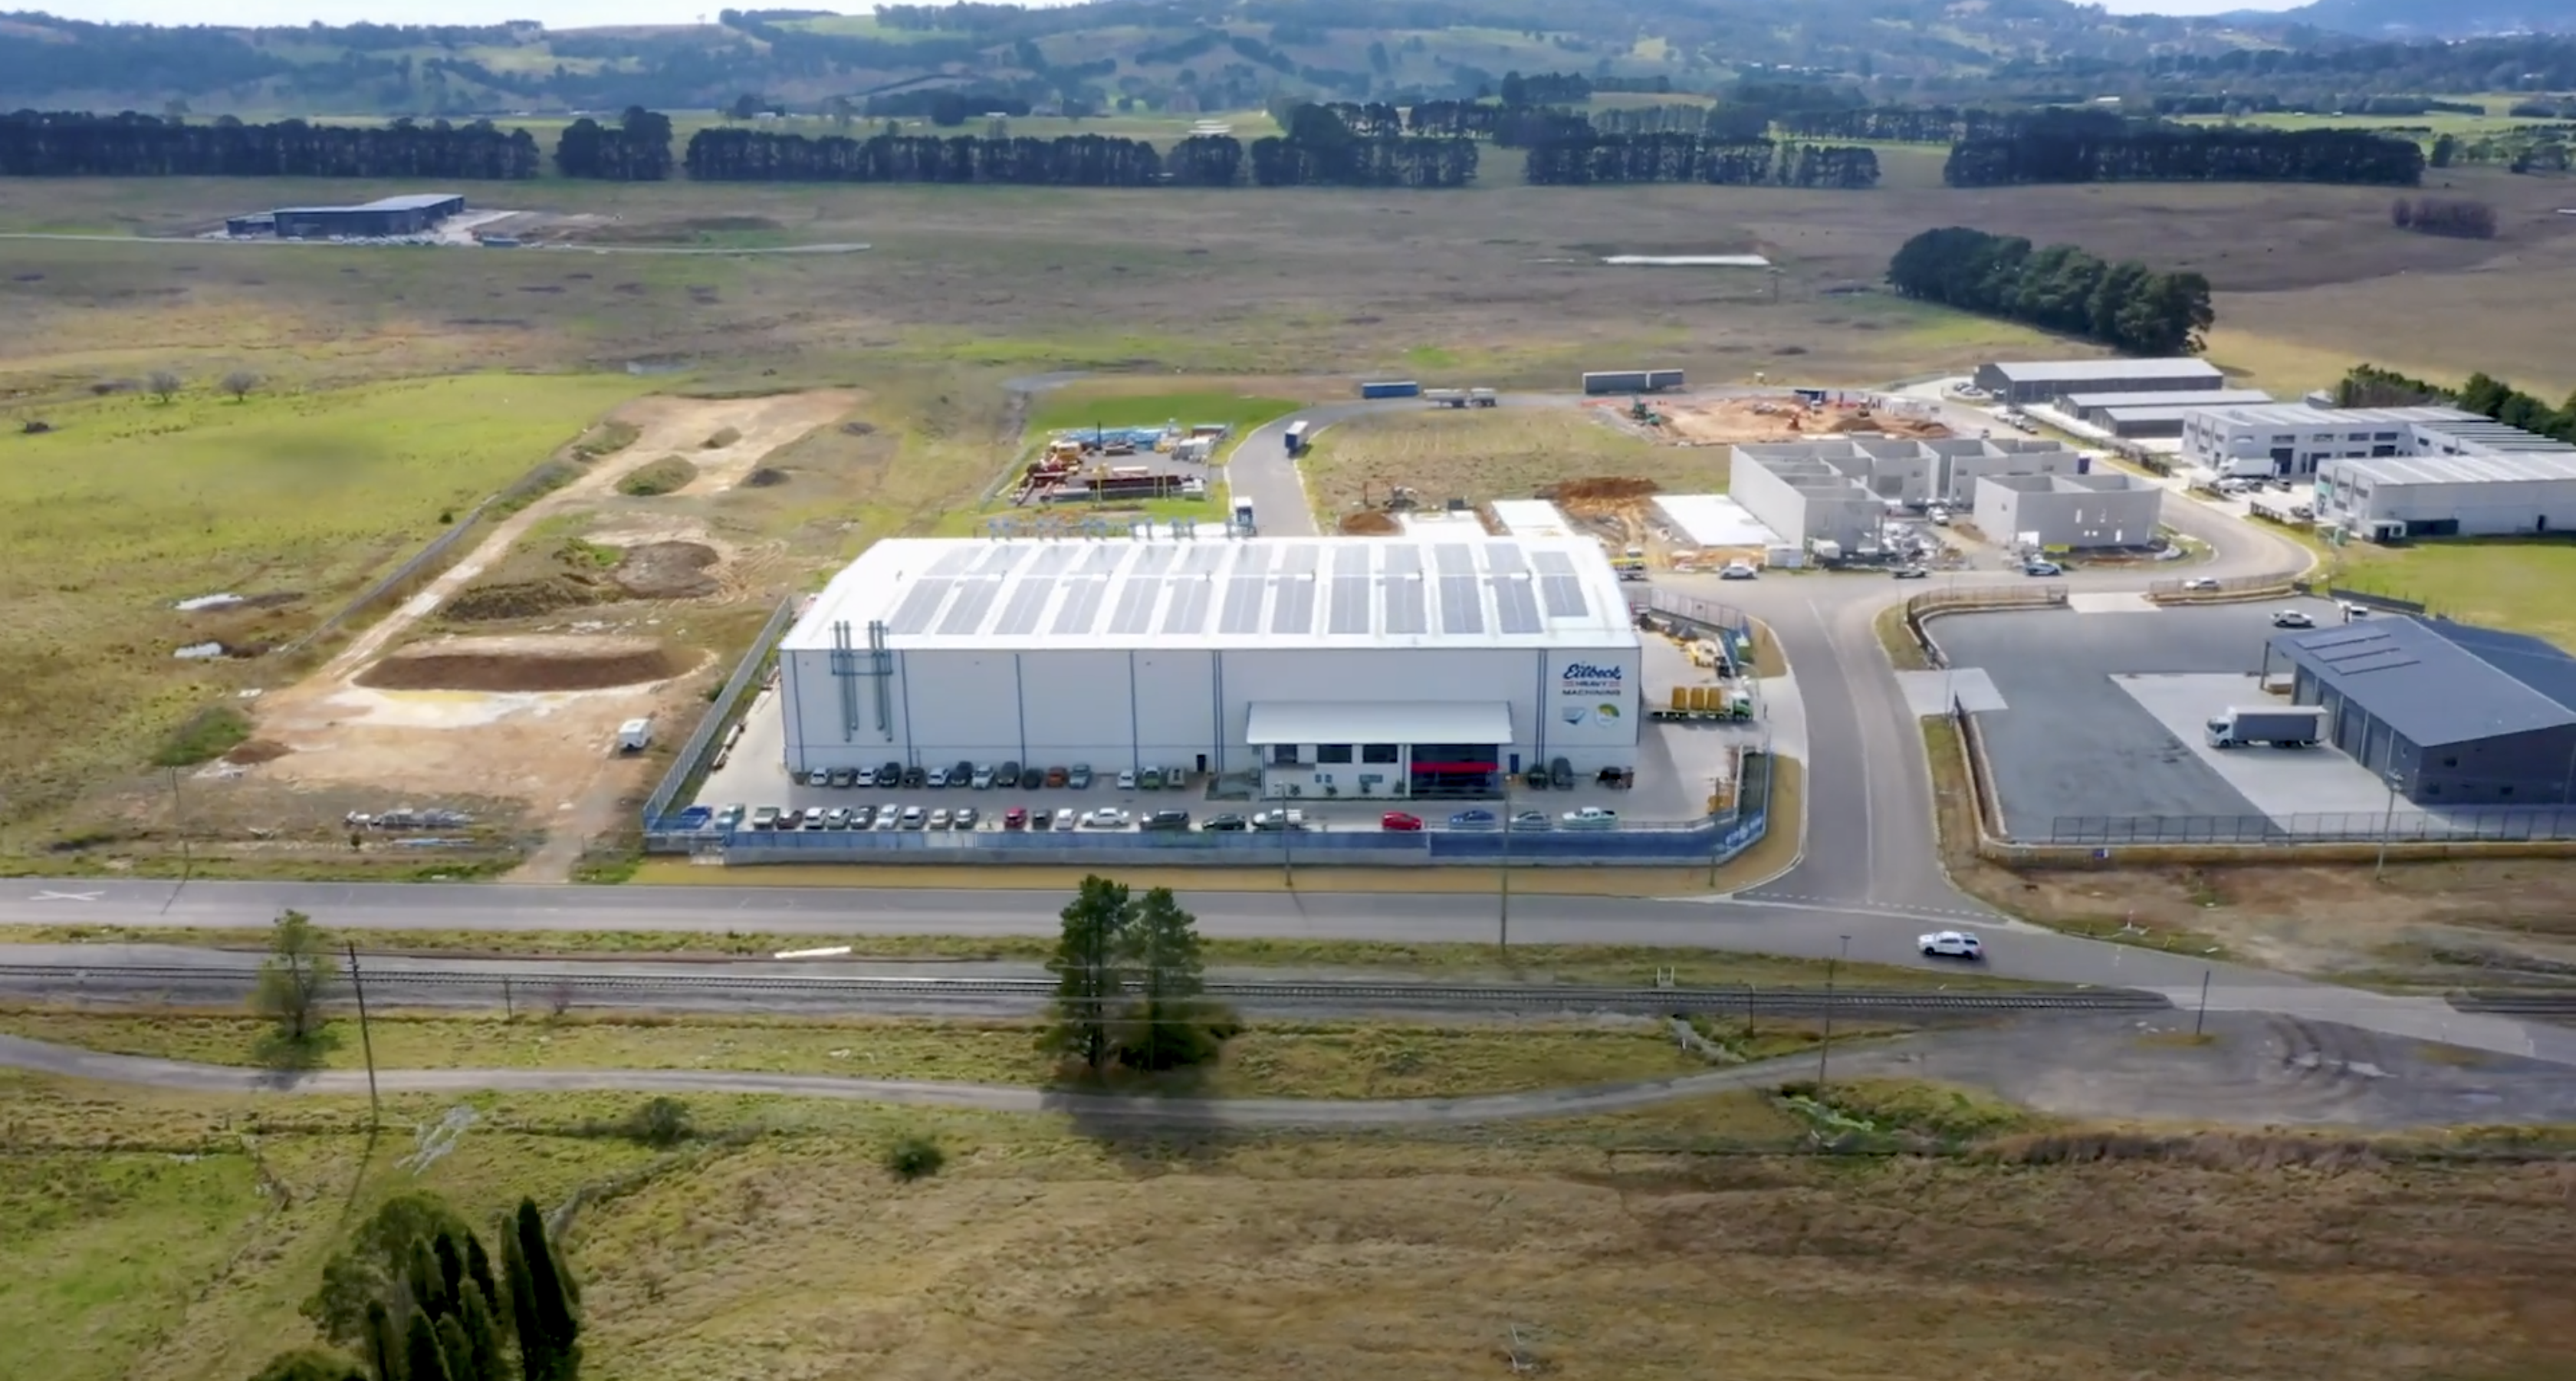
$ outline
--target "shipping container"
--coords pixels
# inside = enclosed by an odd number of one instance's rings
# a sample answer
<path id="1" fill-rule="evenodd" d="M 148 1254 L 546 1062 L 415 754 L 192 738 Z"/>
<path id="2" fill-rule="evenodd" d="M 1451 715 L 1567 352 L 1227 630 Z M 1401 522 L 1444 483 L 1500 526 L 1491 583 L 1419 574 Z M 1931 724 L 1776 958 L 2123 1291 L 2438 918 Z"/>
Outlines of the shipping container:
<path id="1" fill-rule="evenodd" d="M 1591 395 L 1644 392 L 1648 386 L 1648 373 L 1644 371 L 1602 371 L 1582 374 L 1583 393 Z"/>
<path id="2" fill-rule="evenodd" d="M 1310 423 L 1304 419 L 1289 424 L 1285 431 L 1284 438 L 1286 453 L 1292 457 L 1302 454 L 1307 447 Z"/>
<path id="3" fill-rule="evenodd" d="M 1648 371 L 1647 391 L 1660 391 L 1683 387 L 1685 380 L 1683 371 L 1676 369 L 1659 369 Z"/>
<path id="4" fill-rule="evenodd" d="M 1421 388 L 1417 381 L 1372 381 L 1359 384 L 1359 396 L 1365 399 L 1382 399 L 1420 396 Z"/>

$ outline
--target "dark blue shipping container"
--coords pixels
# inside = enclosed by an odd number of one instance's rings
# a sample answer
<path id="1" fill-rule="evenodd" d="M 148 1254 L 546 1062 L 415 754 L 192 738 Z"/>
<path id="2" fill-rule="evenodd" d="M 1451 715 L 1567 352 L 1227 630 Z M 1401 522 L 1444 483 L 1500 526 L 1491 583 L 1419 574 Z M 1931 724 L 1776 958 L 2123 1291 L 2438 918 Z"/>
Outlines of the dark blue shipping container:
<path id="1" fill-rule="evenodd" d="M 1365 399 L 1375 399 L 1413 397 L 1419 396 L 1421 390 L 1418 381 L 1379 381 L 1375 382 L 1362 382 L 1359 386 L 1359 396 Z"/>

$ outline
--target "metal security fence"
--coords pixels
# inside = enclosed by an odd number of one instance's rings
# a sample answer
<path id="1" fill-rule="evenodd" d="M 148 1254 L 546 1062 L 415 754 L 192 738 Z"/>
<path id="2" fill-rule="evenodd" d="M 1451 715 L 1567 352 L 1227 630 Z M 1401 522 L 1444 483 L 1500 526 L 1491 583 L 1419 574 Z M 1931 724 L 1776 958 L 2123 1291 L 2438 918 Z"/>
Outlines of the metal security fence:
<path id="1" fill-rule="evenodd" d="M 2295 586 L 2284 576 L 2275 574 L 2228 577 L 2205 577 L 2166 579 L 2150 582 L 2146 593 L 2149 599 L 2158 601 L 2199 599 L 2217 601 L 2243 596 L 2292 590 Z"/>
<path id="2" fill-rule="evenodd" d="M 2142 844 L 2324 843 L 2530 841 L 2576 839 L 2576 808 L 2559 809 L 2435 812 L 2361 812 L 2252 815 L 2053 817 L 2048 836 L 2049 843 L 2085 845 Z"/>
<path id="3" fill-rule="evenodd" d="M 1733 606 L 1680 593 L 1660 587 L 1651 587 L 1646 594 L 1645 607 L 1655 612 L 1713 629 L 1719 629 L 1745 636 L 1750 636 L 1752 620 L 1744 611 Z"/>
<path id="4" fill-rule="evenodd" d="M 475 530 L 482 518 L 498 499 L 487 498 L 456 519 L 447 530 L 406 561 L 345 604 L 340 609 L 282 651 L 292 653 L 316 641 L 402 587 L 426 569 L 433 566 Z"/>
<path id="5" fill-rule="evenodd" d="M 801 601 L 790 595 L 774 610 L 644 805 L 641 818 L 648 834 L 660 828 L 673 803 L 681 798 L 706 763 L 715 740 L 735 719 L 753 685 L 760 679 L 777 644 L 796 615 Z"/>

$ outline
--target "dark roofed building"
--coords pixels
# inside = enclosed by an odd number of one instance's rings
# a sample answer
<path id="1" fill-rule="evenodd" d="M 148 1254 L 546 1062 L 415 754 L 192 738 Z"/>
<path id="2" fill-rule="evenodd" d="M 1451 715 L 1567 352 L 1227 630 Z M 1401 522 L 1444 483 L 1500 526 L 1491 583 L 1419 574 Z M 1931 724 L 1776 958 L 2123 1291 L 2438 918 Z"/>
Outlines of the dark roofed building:
<path id="1" fill-rule="evenodd" d="M 2576 803 L 2576 658 L 2536 637 L 2435 620 L 2383 616 L 2335 627 L 2278 634 L 2270 646 L 2294 667 L 2292 701 L 2327 707 L 2332 741 L 2368 769 L 2396 781 L 2400 795 L 2420 806 L 2510 805 L 2544 806 Z"/>
<path id="2" fill-rule="evenodd" d="M 381 238 L 421 234 L 467 209 L 463 195 L 442 193 L 393 196 L 353 206 L 283 207 L 266 214 L 231 218 L 227 223 L 228 233 L 237 236 L 273 234 L 286 239 Z"/>

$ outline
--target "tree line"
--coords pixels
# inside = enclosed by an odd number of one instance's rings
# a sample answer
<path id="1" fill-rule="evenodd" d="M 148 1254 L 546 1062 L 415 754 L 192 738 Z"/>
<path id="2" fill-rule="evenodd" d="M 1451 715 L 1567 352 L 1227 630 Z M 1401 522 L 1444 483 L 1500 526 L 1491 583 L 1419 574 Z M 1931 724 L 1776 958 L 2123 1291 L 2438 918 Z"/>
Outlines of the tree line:
<path id="1" fill-rule="evenodd" d="M 1712 185 L 1810 187 L 1857 189 L 1875 186 L 1880 176 L 1876 154 L 1866 147 L 1777 144 L 1770 140 L 1727 140 L 1683 134 L 1599 135 L 1541 143 L 1528 152 L 1524 176 L 1531 185 L 1590 185 L 1692 181 Z"/>
<path id="2" fill-rule="evenodd" d="M 383 127 L 317 125 L 291 119 L 269 124 L 247 124 L 226 116 L 205 124 L 131 113 L 110 116 L 24 110 L 0 116 L 0 176 L 187 176 L 490 179 L 526 179 L 539 174 L 539 147 L 525 130 L 502 131 L 485 120 L 462 126 L 399 120 Z"/>
<path id="3" fill-rule="evenodd" d="M 630 106 L 615 126 L 603 126 L 589 116 L 576 120 L 559 135 L 553 159 L 561 177 L 623 181 L 660 181 L 668 178 L 673 167 L 671 122 L 666 115 Z"/>
<path id="4" fill-rule="evenodd" d="M 1658 105 L 1645 107 L 1617 108 L 1589 112 L 1584 118 L 1592 131 L 1604 135 L 1689 134 L 1734 141 L 1768 138 L 1773 116 L 1761 108 L 1731 105 Z"/>
<path id="5" fill-rule="evenodd" d="M 2171 355 L 2198 352 L 2214 319 L 2207 279 L 2197 272 L 2159 273 L 2136 261 L 2109 263 L 2071 244 L 2034 250 L 2030 240 L 1955 227 L 1925 231 L 1908 240 L 1890 260 L 1888 283 L 1905 296 L 2098 341 L 2141 355 Z"/>
<path id="6" fill-rule="evenodd" d="M 1885 105 L 1853 108 L 1817 108 L 1782 112 L 1777 118 L 1784 133 L 1813 138 L 1870 140 L 1880 142 L 1949 143 L 1964 139 L 1990 138 L 2008 135 L 2018 122 L 2029 120 L 2029 113 L 1940 105 Z"/>
<path id="7" fill-rule="evenodd" d="M 799 181 L 981 183 L 1103 187 L 1146 186 L 1161 181 L 1164 163 L 1153 146 L 1142 141 L 1091 135 L 1044 139 L 880 135 L 865 139 L 709 128 L 692 135 L 683 160 L 689 178 L 702 181 Z"/>
<path id="8" fill-rule="evenodd" d="M 1478 146 L 1468 139 L 1358 133 L 1334 109 L 1302 103 L 1289 111 L 1284 135 L 1255 140 L 1249 151 L 1252 181 L 1263 187 L 1320 185 L 1441 188 L 1463 187 L 1475 178 L 1480 160 Z M 1381 131 L 1385 124 L 1372 121 L 1365 127 Z"/>
<path id="9" fill-rule="evenodd" d="M 1060 912 L 1060 936 L 1046 966 L 1057 982 L 1040 1047 L 1096 1076 L 1117 1067 L 1138 1071 L 1165 1071 L 1207 1061 L 1238 1027 L 1233 1016 L 1205 1002 L 1202 946 L 1193 915 L 1180 907 L 1169 888 L 1155 887 L 1138 897 L 1126 886 L 1096 875 L 1083 878 L 1075 898 Z"/>
<path id="10" fill-rule="evenodd" d="M 2576 392 L 2555 407 L 2541 398 L 2479 371 L 2456 390 L 2372 365 L 2364 364 L 2353 367 L 2334 389 L 2338 407 L 2381 407 L 2448 404 L 2530 432 L 2576 444 Z"/>
<path id="11" fill-rule="evenodd" d="M 2461 238 L 2492 239 L 2497 232 L 2497 218 L 2493 207 L 2487 203 L 2463 198 L 2428 197 L 2397 198 L 2391 206 L 2391 220 L 2399 229 L 2410 229 L 2420 233 Z"/>
<path id="12" fill-rule="evenodd" d="M 1944 182 L 1953 187 L 2108 181 L 2279 181 L 2411 185 L 2420 183 L 2426 159 L 2417 143 L 2364 131 L 2152 126 L 2131 128 L 2115 135 L 2032 123 L 2003 136 L 1962 139 L 1953 145 L 1943 171 Z"/>

